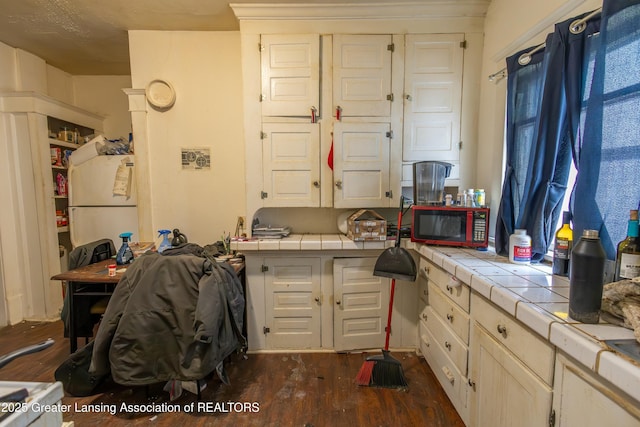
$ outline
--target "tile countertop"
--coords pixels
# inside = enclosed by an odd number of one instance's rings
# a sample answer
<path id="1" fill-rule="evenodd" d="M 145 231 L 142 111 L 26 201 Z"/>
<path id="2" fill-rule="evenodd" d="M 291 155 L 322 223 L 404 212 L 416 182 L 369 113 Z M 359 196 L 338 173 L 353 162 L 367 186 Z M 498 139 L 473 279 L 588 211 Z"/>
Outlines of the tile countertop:
<path id="1" fill-rule="evenodd" d="M 488 251 L 431 246 L 414 243 L 405 238 L 402 246 L 414 250 L 466 283 L 473 289 L 516 318 L 561 350 L 581 363 L 588 369 L 617 386 L 640 403 L 640 365 L 623 355 L 610 349 L 603 340 L 634 339 L 633 331 L 601 321 L 599 324 L 583 324 L 568 317 L 569 278 L 551 275 L 551 265 L 542 264 L 522 265 L 510 263 L 507 257 L 497 255 L 490 247 Z M 231 249 L 241 252 L 292 250 L 296 251 L 384 249 L 394 245 L 394 240 L 375 242 L 355 242 L 343 235 L 335 234 L 293 234 L 283 239 L 267 240 L 231 241 Z"/>

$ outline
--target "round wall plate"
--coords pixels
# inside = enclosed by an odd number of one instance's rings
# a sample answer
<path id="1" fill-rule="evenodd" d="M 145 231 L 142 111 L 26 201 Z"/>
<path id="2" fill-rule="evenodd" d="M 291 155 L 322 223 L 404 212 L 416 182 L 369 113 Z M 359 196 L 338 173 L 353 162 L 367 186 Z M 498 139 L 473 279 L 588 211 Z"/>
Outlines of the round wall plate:
<path id="1" fill-rule="evenodd" d="M 154 79 L 146 86 L 146 96 L 149 103 L 153 106 L 162 109 L 169 109 L 175 102 L 176 97 L 174 89 L 169 82 L 159 79 Z"/>

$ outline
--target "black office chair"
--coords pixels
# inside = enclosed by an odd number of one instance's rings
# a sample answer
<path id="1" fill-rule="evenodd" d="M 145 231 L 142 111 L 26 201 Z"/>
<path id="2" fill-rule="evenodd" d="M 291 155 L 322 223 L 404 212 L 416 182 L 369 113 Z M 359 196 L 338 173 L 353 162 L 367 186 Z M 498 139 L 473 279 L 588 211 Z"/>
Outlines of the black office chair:
<path id="1" fill-rule="evenodd" d="M 75 330 L 77 337 L 85 337 L 85 342 L 88 342 L 89 338 L 93 336 L 93 331 L 95 324 L 99 322 L 108 302 L 108 298 L 100 296 L 81 296 L 82 288 L 82 284 L 76 284 L 77 288 L 77 299 L 80 303 L 74 303 Z M 110 258 L 116 254 L 115 245 L 111 239 L 102 239 L 77 247 L 70 252 L 68 267 L 70 270 L 98 262 Z M 68 337 L 69 324 L 68 297 L 69 293 L 66 292 L 61 317 L 64 323 L 64 336 Z"/>

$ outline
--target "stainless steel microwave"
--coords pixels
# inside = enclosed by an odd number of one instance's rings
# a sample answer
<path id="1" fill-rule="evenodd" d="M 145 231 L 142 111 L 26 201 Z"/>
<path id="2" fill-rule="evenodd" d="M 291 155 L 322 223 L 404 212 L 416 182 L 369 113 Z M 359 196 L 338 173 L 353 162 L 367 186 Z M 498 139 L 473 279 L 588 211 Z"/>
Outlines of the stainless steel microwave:
<path id="1" fill-rule="evenodd" d="M 412 218 L 411 241 L 416 242 L 437 245 L 442 245 L 464 247 L 488 247 L 489 217 L 489 208 L 456 207 L 440 206 L 412 206 Z"/>

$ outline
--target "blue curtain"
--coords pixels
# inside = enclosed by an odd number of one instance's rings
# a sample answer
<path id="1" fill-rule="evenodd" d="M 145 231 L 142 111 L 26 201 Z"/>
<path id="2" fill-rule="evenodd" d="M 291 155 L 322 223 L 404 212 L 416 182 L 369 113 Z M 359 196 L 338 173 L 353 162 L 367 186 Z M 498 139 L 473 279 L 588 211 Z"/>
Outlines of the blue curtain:
<path id="1" fill-rule="evenodd" d="M 581 127 L 574 145 L 574 159 L 578 172 L 572 197 L 574 229 L 574 236 L 579 236 L 585 228 L 598 230 L 609 260 L 615 260 L 617 242 L 625 238 L 630 209 L 637 209 L 640 196 L 640 0 L 604 0 L 601 18 L 600 36 L 594 36 L 588 49 L 592 54 L 587 57 L 589 74 L 584 85 L 583 107 L 580 117 Z"/>
<path id="2" fill-rule="evenodd" d="M 529 48 L 507 58 L 507 66 L 508 80 L 506 114 L 506 167 L 502 191 L 502 196 L 497 216 L 495 239 L 496 252 L 501 255 L 508 255 L 509 237 L 516 228 L 521 228 L 521 214 L 531 154 L 534 143 L 535 128 L 541 99 L 544 80 L 543 63 L 544 52 L 540 51 L 533 54 L 528 64 L 523 66 L 518 63 L 518 59 L 533 49 Z"/>
<path id="3" fill-rule="evenodd" d="M 557 24 L 553 33 L 547 36 L 544 49 L 532 56 L 531 62 L 520 64 L 519 59 L 534 48 L 527 49 L 507 58 L 508 83 L 507 126 L 507 165 L 496 229 L 496 251 L 502 255 L 508 254 L 508 239 L 514 229 L 526 229 L 532 240 L 532 261 L 538 261 L 542 259 L 553 240 L 565 193 L 571 167 L 572 151 L 580 117 L 584 68 L 583 53 L 587 33 L 574 35 L 568 30 L 573 22 L 587 14 Z M 590 31 L 598 26 L 592 21 L 589 25 Z M 524 116 L 528 117 L 526 121 L 520 120 Z M 532 76 L 526 80 L 522 76 Z"/>

